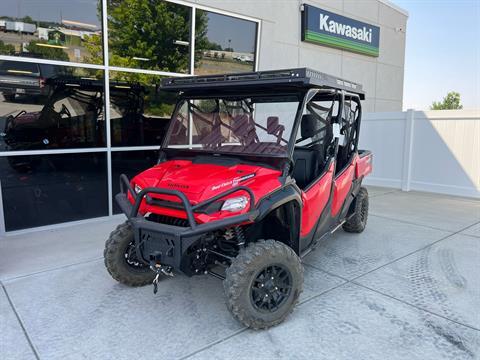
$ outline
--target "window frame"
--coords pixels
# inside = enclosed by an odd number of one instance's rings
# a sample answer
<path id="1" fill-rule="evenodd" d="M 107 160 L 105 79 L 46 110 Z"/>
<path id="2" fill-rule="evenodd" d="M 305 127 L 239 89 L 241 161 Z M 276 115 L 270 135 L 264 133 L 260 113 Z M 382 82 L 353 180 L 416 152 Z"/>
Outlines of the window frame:
<path id="1" fill-rule="evenodd" d="M 113 147 L 111 143 L 110 91 L 110 71 L 138 73 L 164 76 L 169 77 L 183 77 L 195 75 L 194 63 L 195 47 L 195 22 L 197 9 L 248 21 L 255 22 L 256 28 L 254 54 L 254 71 L 258 71 L 259 54 L 262 23 L 261 19 L 235 13 L 213 7 L 180 0 L 162 0 L 172 3 L 186 6 L 191 8 L 190 35 L 190 70 L 188 74 L 171 72 L 111 66 L 109 64 L 108 22 L 107 0 L 101 0 L 102 11 L 101 20 L 103 64 L 96 64 L 44 59 L 31 57 L 4 55 L 0 55 L 0 61 L 28 62 L 38 64 L 43 64 L 99 70 L 103 70 L 104 92 L 105 147 L 55 149 L 51 150 L 34 150 L 0 151 L 0 157 L 24 156 L 29 155 L 47 155 L 81 153 L 105 152 L 107 156 L 108 197 L 109 217 L 114 216 L 113 207 L 112 181 L 118 181 L 112 178 L 112 152 L 158 150 L 162 144 L 150 146 L 119 146 Z M 1 184 L 0 178 L 0 236 L 6 234 L 5 226 Z M 63 225 L 57 224 L 8 232 L 8 234 L 24 233 L 41 229 L 52 229 Z"/>

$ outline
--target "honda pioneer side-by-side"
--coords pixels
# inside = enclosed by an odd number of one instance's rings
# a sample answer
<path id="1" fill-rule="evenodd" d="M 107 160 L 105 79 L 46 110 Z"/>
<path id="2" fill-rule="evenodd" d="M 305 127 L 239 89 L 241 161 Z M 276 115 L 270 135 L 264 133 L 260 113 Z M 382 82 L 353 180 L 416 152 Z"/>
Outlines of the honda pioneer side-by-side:
<path id="1" fill-rule="evenodd" d="M 178 100 L 160 151 L 158 164 L 131 179 L 121 176 L 121 192 L 115 198 L 128 220 L 111 233 L 104 250 L 105 264 L 113 279 L 130 286 L 140 286 L 153 283 L 156 293 L 161 278 L 179 272 L 189 276 L 205 273 L 223 280 L 227 306 L 234 317 L 247 326 L 256 329 L 268 328 L 282 322 L 293 309 L 303 288 L 303 270 L 301 258 L 310 252 L 321 240 L 341 227 L 348 232 L 359 233 L 365 229 L 368 212 L 368 194 L 361 181 L 372 169 L 372 153 L 358 148 L 362 101 L 365 96 L 361 85 L 306 68 L 285 70 L 163 79 L 163 90 L 178 93 Z"/>

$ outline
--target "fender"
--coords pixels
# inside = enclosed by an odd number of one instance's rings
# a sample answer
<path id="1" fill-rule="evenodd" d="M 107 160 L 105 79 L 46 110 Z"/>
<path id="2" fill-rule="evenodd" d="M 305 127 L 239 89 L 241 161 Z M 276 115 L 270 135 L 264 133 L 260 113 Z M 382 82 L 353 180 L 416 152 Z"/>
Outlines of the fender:
<path id="1" fill-rule="evenodd" d="M 260 213 L 255 220 L 255 223 L 259 223 L 275 210 L 287 204 L 292 204 L 286 209 L 289 212 L 288 217 L 291 222 L 289 227 L 290 231 L 289 237 L 292 243 L 290 245 L 297 254 L 300 254 L 300 231 L 302 211 L 302 201 L 301 192 L 295 184 L 295 183 L 289 181 L 285 186 L 281 188 L 261 199 L 256 209 Z"/>

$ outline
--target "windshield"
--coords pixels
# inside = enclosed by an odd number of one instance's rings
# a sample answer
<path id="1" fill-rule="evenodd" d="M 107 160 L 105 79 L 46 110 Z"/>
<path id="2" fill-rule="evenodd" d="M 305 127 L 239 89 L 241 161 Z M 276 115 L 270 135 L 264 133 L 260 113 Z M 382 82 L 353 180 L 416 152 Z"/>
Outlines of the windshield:
<path id="1" fill-rule="evenodd" d="M 177 148 L 203 150 L 218 153 L 237 153 L 261 155 L 287 155 L 288 142 L 300 102 L 298 94 L 293 95 L 275 95 L 251 97 L 192 99 L 186 99 L 181 102 L 172 120 L 167 138 L 165 143 L 167 148 Z"/>

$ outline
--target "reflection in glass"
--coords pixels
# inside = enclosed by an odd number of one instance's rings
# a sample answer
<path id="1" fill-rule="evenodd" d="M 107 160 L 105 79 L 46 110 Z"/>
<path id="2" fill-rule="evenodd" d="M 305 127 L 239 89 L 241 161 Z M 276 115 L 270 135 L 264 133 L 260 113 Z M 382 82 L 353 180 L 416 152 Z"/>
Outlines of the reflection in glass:
<path id="1" fill-rule="evenodd" d="M 195 75 L 201 75 L 238 72 L 246 72 L 254 70 L 257 23 L 254 22 L 202 10 L 196 10 L 195 35 Z"/>
<path id="2" fill-rule="evenodd" d="M 90 153 L 86 154 L 72 154 L 0 157 L 0 173 L 6 230 L 9 231 L 58 223 L 108 215 L 107 166 L 105 153 Z"/>
<path id="3" fill-rule="evenodd" d="M 168 148 L 177 148 L 199 150 L 217 154 L 228 153 L 258 155 L 276 155 L 287 156 L 288 142 L 301 99 L 301 94 L 267 94 L 249 97 L 239 95 L 232 98 L 187 98 L 180 103 L 178 110 L 172 120 L 165 143 Z"/>
<path id="4" fill-rule="evenodd" d="M 111 72 L 110 93 L 111 142 L 112 146 L 132 146 L 155 145 L 160 146 L 165 134 L 175 102 L 175 95 L 160 91 L 160 76 L 144 74 L 121 72 Z"/>
<path id="5" fill-rule="evenodd" d="M 105 123 L 103 114 L 104 90 L 103 72 L 85 69 L 65 67 L 53 65 L 6 61 L 0 60 L 0 151 L 38 150 L 70 148 L 98 147 L 105 146 Z"/>
<path id="6" fill-rule="evenodd" d="M 139 151 L 117 152 L 112 152 L 112 191 L 114 198 L 120 191 L 119 179 L 121 174 L 125 174 L 130 179 L 142 171 L 154 166 L 158 160 L 158 151 L 151 150 L 149 151 Z M 120 209 L 114 199 L 113 204 L 113 212 L 116 214 L 120 213 Z"/>
<path id="7" fill-rule="evenodd" d="M 101 41 L 101 2 L 97 0 L 86 1 L 82 0 L 48 0 L 34 1 L 12 0 L 1 0 L 0 5 L 0 54 L 66 61 L 101 64 L 103 60 Z"/>
<path id="8" fill-rule="evenodd" d="M 190 24 L 191 8 L 189 7 L 163 1 L 139 0 L 108 0 L 109 49 L 111 53 L 110 58 L 110 65 L 172 72 L 189 73 L 190 33 Z"/>

